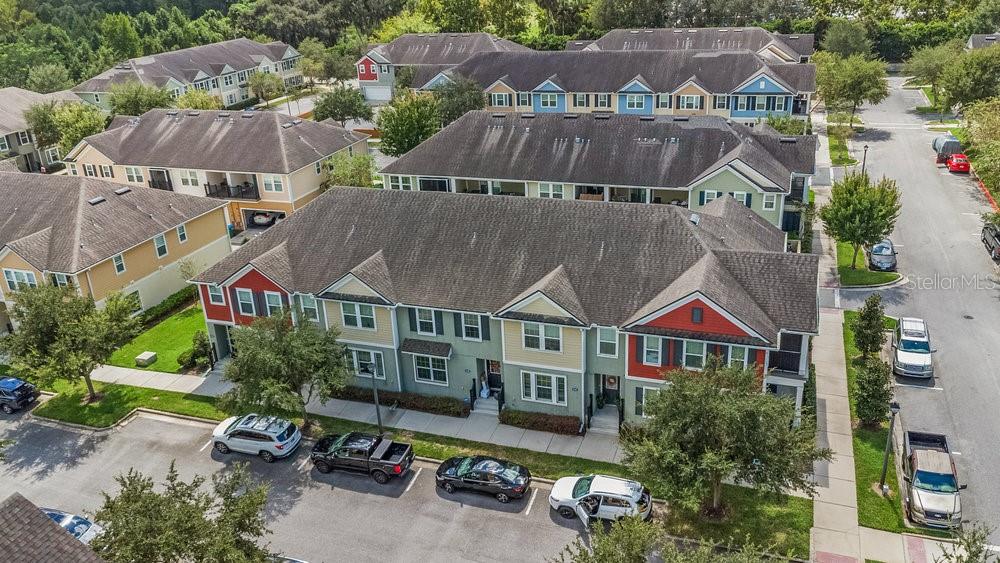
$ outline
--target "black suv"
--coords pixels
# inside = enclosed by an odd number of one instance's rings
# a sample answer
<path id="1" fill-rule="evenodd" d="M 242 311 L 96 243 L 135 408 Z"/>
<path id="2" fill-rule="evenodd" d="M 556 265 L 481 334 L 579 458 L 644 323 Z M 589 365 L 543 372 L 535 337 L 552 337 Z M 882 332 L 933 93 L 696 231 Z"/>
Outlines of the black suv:
<path id="1" fill-rule="evenodd" d="M 991 257 L 994 261 L 1000 260 L 1000 227 L 992 224 L 985 224 L 982 230 L 981 239 L 989 253 Z"/>
<path id="2" fill-rule="evenodd" d="M 22 380 L 11 377 L 0 378 L 0 410 L 7 414 L 10 414 L 27 406 L 39 397 L 40 393 L 35 386 Z"/>

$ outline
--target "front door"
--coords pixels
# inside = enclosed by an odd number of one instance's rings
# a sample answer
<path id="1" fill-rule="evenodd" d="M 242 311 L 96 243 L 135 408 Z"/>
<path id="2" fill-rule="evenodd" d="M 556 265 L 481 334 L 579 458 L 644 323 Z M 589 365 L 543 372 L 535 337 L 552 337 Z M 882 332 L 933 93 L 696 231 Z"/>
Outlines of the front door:
<path id="1" fill-rule="evenodd" d="M 158 189 L 168 190 L 172 191 L 172 184 L 168 173 L 166 170 L 158 169 L 149 169 L 151 186 Z"/>
<path id="2" fill-rule="evenodd" d="M 603 393 L 606 405 L 607 404 L 617 405 L 620 392 L 621 379 L 619 376 L 611 375 L 602 375 L 602 381 Z"/>
<path id="3" fill-rule="evenodd" d="M 486 360 L 487 374 L 487 382 L 491 391 L 498 391 L 503 388 L 501 362 L 493 360 Z"/>

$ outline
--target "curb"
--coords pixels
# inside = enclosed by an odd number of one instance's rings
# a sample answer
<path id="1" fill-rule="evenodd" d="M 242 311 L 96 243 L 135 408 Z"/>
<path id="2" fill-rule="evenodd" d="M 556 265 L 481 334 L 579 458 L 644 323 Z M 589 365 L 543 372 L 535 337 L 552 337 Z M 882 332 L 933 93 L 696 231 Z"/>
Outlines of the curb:
<path id="1" fill-rule="evenodd" d="M 1000 208 L 992 195 L 986 187 L 982 180 L 977 177 L 976 182 L 980 190 L 989 202 L 994 212 L 1000 211 Z M 974 171 L 970 164 L 970 169 Z"/>
<path id="2" fill-rule="evenodd" d="M 837 288 L 843 291 L 875 289 L 887 289 L 902 285 L 909 282 L 908 277 L 901 275 L 900 278 L 893 281 L 881 284 L 867 285 L 837 286 Z"/>

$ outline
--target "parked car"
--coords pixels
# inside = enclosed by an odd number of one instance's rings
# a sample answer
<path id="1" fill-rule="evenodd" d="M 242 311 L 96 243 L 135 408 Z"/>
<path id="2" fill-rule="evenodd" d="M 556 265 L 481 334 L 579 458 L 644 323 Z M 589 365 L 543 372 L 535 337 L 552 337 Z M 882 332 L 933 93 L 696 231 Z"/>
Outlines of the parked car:
<path id="1" fill-rule="evenodd" d="M 12 377 L 0 378 L 0 409 L 6 414 L 11 414 L 16 411 L 25 408 L 37 399 L 40 395 L 40 391 L 33 385 L 20 379 Z"/>
<path id="2" fill-rule="evenodd" d="M 74 537 L 85 544 L 89 544 L 92 539 L 104 531 L 102 527 L 81 516 L 75 515 L 59 510 L 47 508 L 41 508 L 39 509 Z"/>
<path id="3" fill-rule="evenodd" d="M 942 528 L 956 528 L 960 526 L 962 519 L 960 493 L 967 486 L 959 485 L 954 460 L 945 435 L 932 433 L 907 431 L 904 435 L 903 479 L 906 484 L 905 504 L 909 518 L 914 522 L 928 526 Z"/>
<path id="4" fill-rule="evenodd" d="M 278 213 L 259 211 L 252 214 L 252 220 L 253 226 L 260 227 L 272 226 L 278 220 Z"/>
<path id="5" fill-rule="evenodd" d="M 271 416 L 260 416 L 256 414 L 248 414 L 240 417 L 229 417 L 218 425 L 213 432 L 214 448 L 218 453 L 227 454 L 233 451 L 255 455 L 269 463 L 292 454 L 301 441 L 301 431 L 290 421 Z"/>
<path id="6" fill-rule="evenodd" d="M 868 265 L 870 270 L 881 271 L 896 271 L 897 267 L 897 263 L 896 256 L 897 252 L 891 240 L 885 239 L 866 250 L 868 257 Z"/>
<path id="7" fill-rule="evenodd" d="M 587 525 L 591 519 L 614 520 L 627 516 L 641 516 L 644 520 L 652 517 L 652 500 L 649 490 L 638 482 L 621 478 L 599 475 L 589 475 L 561 478 L 554 483 L 548 502 L 552 508 L 565 518 L 578 517 Z"/>
<path id="8" fill-rule="evenodd" d="M 923 319 L 903 317 L 899 321 L 893 335 L 892 341 L 893 359 L 893 372 L 898 375 L 912 377 L 929 378 L 934 375 L 932 356 L 934 351 L 931 346 L 928 328 Z"/>
<path id="9" fill-rule="evenodd" d="M 314 445 L 310 456 L 317 470 L 324 474 L 336 469 L 366 473 L 379 484 L 386 484 L 391 478 L 404 475 L 412 465 L 415 453 L 409 443 L 395 442 L 385 436 L 378 436 L 355 432 L 345 434 L 325 436 Z"/>
<path id="10" fill-rule="evenodd" d="M 495 496 L 499 502 L 506 503 L 513 499 L 521 498 L 529 488 L 531 480 L 530 472 L 524 467 L 505 460 L 484 456 L 473 456 L 469 457 L 454 457 L 442 463 L 436 473 L 436 484 L 450 494 L 459 489 L 466 489 Z"/>
<path id="11" fill-rule="evenodd" d="M 936 154 L 936 163 L 941 164 L 945 163 L 950 155 L 964 152 L 959 140 L 951 134 L 947 135 L 942 135 L 934 138 L 932 142 L 932 148 Z"/>
<path id="12" fill-rule="evenodd" d="M 981 234 L 981 239 L 993 260 L 1000 260 L 1000 226 L 988 223 L 984 225 Z"/>
<path id="13" fill-rule="evenodd" d="M 956 153 L 948 156 L 948 157 L 945 163 L 949 171 L 953 173 L 970 173 L 970 162 L 967 156 L 963 153 Z"/>

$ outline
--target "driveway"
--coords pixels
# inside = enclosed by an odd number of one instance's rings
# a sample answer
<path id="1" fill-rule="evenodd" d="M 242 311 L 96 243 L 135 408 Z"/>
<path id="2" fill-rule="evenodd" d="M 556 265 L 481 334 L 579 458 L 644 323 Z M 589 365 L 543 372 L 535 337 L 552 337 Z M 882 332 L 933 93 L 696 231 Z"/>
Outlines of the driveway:
<path id="1" fill-rule="evenodd" d="M 931 381 L 896 379 L 895 394 L 902 407 L 901 418 L 905 428 L 946 433 L 958 455 L 960 479 L 970 487 L 962 496 L 965 519 L 986 523 L 995 530 L 991 542 L 1000 543 L 1000 487 L 996 487 L 996 476 L 1000 470 L 1000 380 L 1000 289 L 992 263 L 980 241 L 980 214 L 991 209 L 976 185 L 966 177 L 953 175 L 935 164 L 930 140 L 940 133 L 926 130 L 913 107 L 925 104 L 919 91 L 901 89 L 902 78 L 891 78 L 891 95 L 885 102 L 862 111 L 867 130 L 853 142 L 857 153 L 868 143 L 867 172 L 877 178 L 884 175 L 896 180 L 902 192 L 902 211 L 892 238 L 899 248 L 899 270 L 910 279 L 905 286 L 880 292 L 889 315 L 922 317 L 928 321 L 935 353 L 936 377 Z M 841 290 L 841 307 L 858 308 L 869 292 Z"/>
<path id="2" fill-rule="evenodd" d="M 91 514 L 102 504 L 101 491 L 117 492 L 114 477 L 133 467 L 160 482 L 173 459 L 183 479 L 226 470 L 234 462 L 248 460 L 255 476 L 271 485 L 267 511 L 271 550 L 314 563 L 353 561 L 541 561 L 554 556 L 584 530 L 579 520 L 565 520 L 548 509 L 548 486 L 535 484 L 526 498 L 503 505 L 491 497 L 462 492 L 449 495 L 434 485 L 434 466 L 417 462 L 409 476 L 380 487 L 366 476 L 342 473 L 320 474 L 311 468 L 306 445 L 290 458 L 270 464 L 240 454 L 220 455 L 210 447 L 211 428 L 205 424 L 145 415 L 110 433 L 98 435 L 47 425 L 22 414 L 0 419 L 0 439 L 11 438 L 18 442 L 6 451 L 7 462 L 0 462 L 0 499 L 18 491 L 38 505 Z"/>

